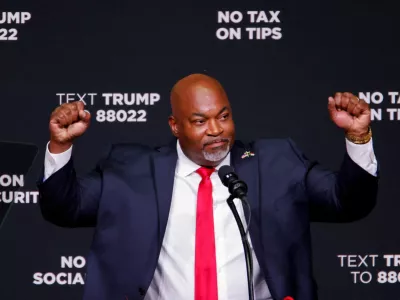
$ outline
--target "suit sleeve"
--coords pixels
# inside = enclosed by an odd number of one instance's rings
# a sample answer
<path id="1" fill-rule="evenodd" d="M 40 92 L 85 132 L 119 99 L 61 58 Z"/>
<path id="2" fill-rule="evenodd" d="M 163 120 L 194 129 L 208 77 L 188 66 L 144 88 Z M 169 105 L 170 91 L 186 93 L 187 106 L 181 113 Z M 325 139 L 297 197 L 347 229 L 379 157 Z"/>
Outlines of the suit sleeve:
<path id="1" fill-rule="evenodd" d="M 309 200 L 310 216 L 310 221 L 321 222 L 349 222 L 358 220 L 368 215 L 375 206 L 377 197 L 379 176 L 379 166 L 375 176 L 371 174 L 354 162 L 346 151 L 339 170 L 335 172 L 325 168 L 316 162 L 310 161 L 306 157 L 298 148 L 291 139 L 289 142 L 290 146 L 305 169 L 302 185 Z"/>
<path id="2" fill-rule="evenodd" d="M 42 175 L 37 183 L 39 191 L 39 205 L 44 219 L 56 225 L 64 227 L 92 227 L 96 225 L 97 213 L 102 191 L 104 169 L 108 163 L 111 152 L 110 150 L 108 154 L 104 159 L 100 160 L 93 171 L 83 177 L 77 176 L 74 166 L 73 157 L 61 168 L 44 181 Z"/>

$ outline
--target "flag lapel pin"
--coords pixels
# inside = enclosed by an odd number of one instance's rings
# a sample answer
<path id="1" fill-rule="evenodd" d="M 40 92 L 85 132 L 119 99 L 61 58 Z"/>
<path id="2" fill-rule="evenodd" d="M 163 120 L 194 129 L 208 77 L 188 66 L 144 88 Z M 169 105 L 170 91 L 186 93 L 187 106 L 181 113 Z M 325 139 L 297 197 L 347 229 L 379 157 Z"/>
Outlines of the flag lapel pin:
<path id="1" fill-rule="evenodd" d="M 250 157 L 255 156 L 255 154 L 253 152 L 249 151 L 245 151 L 243 155 L 241 157 L 242 159 Z"/>

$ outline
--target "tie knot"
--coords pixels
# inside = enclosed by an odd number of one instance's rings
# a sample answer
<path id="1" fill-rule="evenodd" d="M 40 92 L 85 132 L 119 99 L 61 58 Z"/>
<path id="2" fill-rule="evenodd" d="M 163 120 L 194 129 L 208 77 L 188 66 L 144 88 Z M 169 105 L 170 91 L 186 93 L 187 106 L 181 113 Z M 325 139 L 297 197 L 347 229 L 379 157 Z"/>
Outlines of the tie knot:
<path id="1" fill-rule="evenodd" d="M 209 178 L 211 175 L 215 170 L 215 168 L 211 168 L 201 167 L 195 171 L 203 178 L 201 179 L 204 179 Z"/>

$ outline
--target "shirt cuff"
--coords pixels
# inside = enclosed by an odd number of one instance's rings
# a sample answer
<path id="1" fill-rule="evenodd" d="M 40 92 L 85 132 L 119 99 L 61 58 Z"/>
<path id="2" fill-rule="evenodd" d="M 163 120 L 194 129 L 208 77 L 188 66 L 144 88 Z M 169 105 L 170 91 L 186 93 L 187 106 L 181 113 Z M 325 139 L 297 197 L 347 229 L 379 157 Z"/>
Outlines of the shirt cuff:
<path id="1" fill-rule="evenodd" d="M 353 143 L 346 138 L 346 146 L 347 152 L 351 159 L 362 168 L 373 176 L 377 176 L 377 161 L 374 152 L 373 147 L 373 143 L 372 138 L 369 142 L 364 144 L 357 144 Z"/>
<path id="2" fill-rule="evenodd" d="M 67 164 L 70 159 L 72 155 L 72 146 L 67 150 L 61 153 L 57 154 L 51 153 L 49 150 L 48 145 L 49 147 L 49 141 L 46 146 L 46 149 L 44 165 L 44 176 L 43 181 L 47 180 L 49 177 L 60 169 Z"/>

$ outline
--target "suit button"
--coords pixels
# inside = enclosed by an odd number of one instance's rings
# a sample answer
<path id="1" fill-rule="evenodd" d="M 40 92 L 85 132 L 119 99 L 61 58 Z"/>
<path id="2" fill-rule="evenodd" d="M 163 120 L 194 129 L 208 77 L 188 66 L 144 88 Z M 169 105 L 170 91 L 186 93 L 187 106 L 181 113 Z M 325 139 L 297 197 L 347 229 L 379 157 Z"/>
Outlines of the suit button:
<path id="1" fill-rule="evenodd" d="M 144 296 L 146 291 L 144 291 L 146 290 L 140 287 L 138 290 L 139 294 L 142 296 Z"/>

